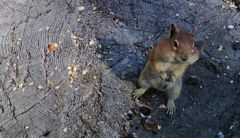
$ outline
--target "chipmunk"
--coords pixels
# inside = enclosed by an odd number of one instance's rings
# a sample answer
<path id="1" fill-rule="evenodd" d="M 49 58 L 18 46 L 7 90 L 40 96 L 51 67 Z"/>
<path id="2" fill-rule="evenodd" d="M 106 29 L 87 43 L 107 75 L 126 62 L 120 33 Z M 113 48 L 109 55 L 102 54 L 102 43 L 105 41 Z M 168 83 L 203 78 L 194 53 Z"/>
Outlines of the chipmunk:
<path id="1" fill-rule="evenodd" d="M 141 73 L 138 82 L 141 88 L 135 90 L 133 95 L 134 99 L 142 95 L 150 88 L 155 88 L 161 91 L 165 91 L 168 98 L 167 105 L 167 114 L 172 115 L 175 111 L 175 106 L 174 101 L 179 97 L 182 87 L 182 77 L 188 66 L 196 62 L 199 58 L 199 50 L 195 47 L 193 39 L 196 29 L 194 28 L 189 32 L 184 31 L 176 27 L 173 23 L 170 28 L 170 34 L 169 38 L 164 39 L 157 45 L 152 49 L 149 59 Z"/>

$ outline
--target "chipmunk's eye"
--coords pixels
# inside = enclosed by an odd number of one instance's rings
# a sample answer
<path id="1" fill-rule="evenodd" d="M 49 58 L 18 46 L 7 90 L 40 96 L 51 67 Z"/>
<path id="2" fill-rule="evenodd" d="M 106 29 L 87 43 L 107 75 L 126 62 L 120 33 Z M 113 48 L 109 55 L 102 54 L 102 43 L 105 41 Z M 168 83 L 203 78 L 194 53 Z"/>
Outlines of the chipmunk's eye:
<path id="1" fill-rule="evenodd" d="M 179 47 L 179 44 L 176 39 L 173 44 L 173 48 L 176 49 Z"/>

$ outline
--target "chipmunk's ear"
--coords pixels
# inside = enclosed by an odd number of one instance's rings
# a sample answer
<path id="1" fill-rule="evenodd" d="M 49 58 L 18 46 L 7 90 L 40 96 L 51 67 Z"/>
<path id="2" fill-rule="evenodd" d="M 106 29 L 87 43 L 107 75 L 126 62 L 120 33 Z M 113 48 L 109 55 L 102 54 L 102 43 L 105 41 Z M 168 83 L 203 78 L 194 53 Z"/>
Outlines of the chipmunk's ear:
<path id="1" fill-rule="evenodd" d="M 191 35 L 194 36 L 196 32 L 197 28 L 195 27 L 194 26 L 190 32 Z"/>
<path id="2" fill-rule="evenodd" d="M 180 31 L 176 26 L 175 24 L 171 24 L 170 29 L 170 37 L 171 39 L 174 35 Z"/>

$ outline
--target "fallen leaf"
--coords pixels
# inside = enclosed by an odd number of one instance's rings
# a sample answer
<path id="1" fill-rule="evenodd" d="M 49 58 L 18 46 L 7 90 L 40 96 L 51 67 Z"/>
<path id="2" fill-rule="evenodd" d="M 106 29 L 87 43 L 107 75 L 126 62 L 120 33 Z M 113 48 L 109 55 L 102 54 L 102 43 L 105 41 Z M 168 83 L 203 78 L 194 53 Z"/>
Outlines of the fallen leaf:
<path id="1" fill-rule="evenodd" d="M 156 131 L 157 133 L 159 129 L 160 131 L 161 127 L 158 123 L 150 121 L 147 121 L 147 119 L 143 125 L 146 130 L 151 131 L 156 133 Z"/>

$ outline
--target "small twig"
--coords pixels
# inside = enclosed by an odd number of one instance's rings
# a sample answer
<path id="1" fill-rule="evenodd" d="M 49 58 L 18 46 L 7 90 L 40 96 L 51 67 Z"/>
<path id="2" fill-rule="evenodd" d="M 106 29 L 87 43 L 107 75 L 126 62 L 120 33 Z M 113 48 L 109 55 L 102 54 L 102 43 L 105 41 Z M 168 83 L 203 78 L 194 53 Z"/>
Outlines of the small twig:
<path id="1" fill-rule="evenodd" d="M 83 118 L 82 117 L 81 115 L 80 118 L 82 122 L 86 127 L 87 128 L 93 132 L 94 134 L 98 134 L 99 132 L 100 131 L 87 120 Z"/>

